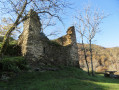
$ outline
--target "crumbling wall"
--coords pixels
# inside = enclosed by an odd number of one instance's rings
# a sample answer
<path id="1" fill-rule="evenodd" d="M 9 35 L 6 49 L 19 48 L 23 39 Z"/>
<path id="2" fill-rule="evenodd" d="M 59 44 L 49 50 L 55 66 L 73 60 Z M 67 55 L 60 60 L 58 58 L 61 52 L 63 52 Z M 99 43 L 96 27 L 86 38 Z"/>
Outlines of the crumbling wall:
<path id="1" fill-rule="evenodd" d="M 69 27 L 67 31 L 67 34 L 66 35 L 59 38 L 55 40 L 53 40 L 63 46 L 71 45 L 72 44 L 76 43 L 76 39 L 75 30 L 74 26 L 70 27 Z"/>
<path id="2" fill-rule="evenodd" d="M 79 65 L 78 61 L 79 63 L 78 52 L 78 48 L 77 44 L 76 39 L 75 29 L 74 26 L 70 27 L 69 27 L 67 31 L 67 34 L 66 35 L 59 38 L 54 41 L 61 45 L 66 47 L 68 52 L 69 52 L 69 55 L 68 55 L 67 59 L 69 59 L 69 60 L 73 66 L 74 65 L 78 65 L 77 66 Z M 70 58 L 68 58 L 69 57 L 70 55 Z M 70 61 L 70 60 L 71 60 L 72 61 Z"/>
<path id="3" fill-rule="evenodd" d="M 76 43 L 76 39 L 75 30 L 73 26 L 68 29 L 67 31 L 67 35 L 64 36 L 53 41 L 51 41 L 42 33 L 41 32 L 41 24 L 37 13 L 32 10 L 31 10 L 28 15 L 30 18 L 27 19 L 24 23 L 24 30 L 22 34 L 20 36 L 18 42 L 19 46 L 20 44 L 22 48 L 22 55 L 25 56 L 25 57 L 29 64 L 30 65 L 33 67 L 36 67 L 40 65 L 40 66 L 45 65 L 54 65 L 59 66 L 63 65 L 67 66 L 69 65 L 76 66 L 80 65 L 78 63 L 78 48 Z"/>
<path id="4" fill-rule="evenodd" d="M 46 37 L 40 32 L 41 30 L 41 23 L 39 22 L 39 18 L 37 14 L 37 13 L 32 10 L 28 13 L 28 17 L 30 17 L 25 21 L 24 22 L 24 30 L 22 34 L 20 36 L 18 42 L 19 45 L 21 45 L 22 49 L 21 49 L 23 57 L 24 55 L 30 65 L 35 65 L 33 66 L 37 65 L 38 61 L 38 57 L 39 58 L 42 56 L 43 52 L 43 42 L 48 40 L 47 37 Z"/>

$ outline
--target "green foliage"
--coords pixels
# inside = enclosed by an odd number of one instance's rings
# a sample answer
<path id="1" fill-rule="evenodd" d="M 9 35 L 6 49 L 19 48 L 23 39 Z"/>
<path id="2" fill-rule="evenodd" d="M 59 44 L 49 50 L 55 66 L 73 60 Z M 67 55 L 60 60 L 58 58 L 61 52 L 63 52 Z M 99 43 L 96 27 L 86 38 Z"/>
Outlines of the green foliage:
<path id="1" fill-rule="evenodd" d="M 17 45 L 17 40 L 11 40 L 9 43 L 9 45 Z"/>
<path id="2" fill-rule="evenodd" d="M 4 35 L 0 35 L 0 42 L 2 42 L 4 38 Z M 10 37 L 9 40 L 11 41 L 15 41 L 13 37 Z"/>
<path id="3" fill-rule="evenodd" d="M 0 49 L 2 45 L 2 42 L 0 42 Z"/>
<path id="4" fill-rule="evenodd" d="M 17 41 L 16 40 L 12 40 L 12 42 L 11 40 L 6 50 L 5 55 L 14 56 L 21 56 L 21 48 L 18 44 L 17 46 Z M 2 45 L 2 41 L 0 44 L 0 49 Z"/>
<path id="5" fill-rule="evenodd" d="M 6 51 L 5 54 L 5 55 L 16 56 L 21 56 L 21 47 L 19 45 L 15 45 L 13 44 L 12 46 L 12 44 L 8 46 Z"/>
<path id="6" fill-rule="evenodd" d="M 18 71 L 22 70 L 26 68 L 26 62 L 24 58 L 22 57 L 7 57 L 5 58 L 0 61 L 1 66 L 1 70 L 4 71 L 9 71 L 20 72 Z"/>
<path id="7" fill-rule="evenodd" d="M 0 89 L 3 90 L 119 90 L 119 80 L 108 78 L 104 78 L 104 76 L 98 76 L 92 77 L 87 75 L 87 73 L 78 68 L 69 67 L 65 67 L 60 70 L 56 71 L 37 72 L 29 72 L 21 73 L 16 77 L 13 78 L 7 82 L 4 82 L 0 81 Z"/>
<path id="8" fill-rule="evenodd" d="M 0 35 L 0 42 L 2 42 L 4 38 L 4 35 Z"/>
<path id="9" fill-rule="evenodd" d="M 9 39 L 11 42 L 15 42 L 16 40 L 12 37 L 9 38 Z"/>

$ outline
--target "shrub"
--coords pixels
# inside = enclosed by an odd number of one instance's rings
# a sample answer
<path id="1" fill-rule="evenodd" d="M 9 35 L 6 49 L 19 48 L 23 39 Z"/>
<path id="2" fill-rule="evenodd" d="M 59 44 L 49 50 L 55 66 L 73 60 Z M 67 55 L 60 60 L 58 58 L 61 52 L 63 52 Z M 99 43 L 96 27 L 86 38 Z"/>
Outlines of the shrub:
<path id="1" fill-rule="evenodd" d="M 7 48 L 5 54 L 5 55 L 14 56 L 21 56 L 21 47 L 18 45 L 14 44 L 10 44 Z"/>
<path id="2" fill-rule="evenodd" d="M 7 57 L 5 58 L 0 61 L 1 67 L 0 67 L 2 71 L 9 71 L 18 72 L 22 70 L 26 69 L 26 64 L 27 66 L 26 61 L 23 57 Z"/>
<path id="3" fill-rule="evenodd" d="M 17 41 L 16 40 L 12 40 L 12 42 L 11 40 L 7 48 L 5 53 L 4 54 L 8 56 L 21 56 L 21 48 L 18 44 L 17 46 Z M 2 45 L 2 42 L 0 42 L 0 49 Z"/>
<path id="4" fill-rule="evenodd" d="M 0 35 L 0 42 L 2 42 L 4 38 L 4 35 Z"/>
<path id="5" fill-rule="evenodd" d="M 4 36 L 6 35 L 0 35 L 0 42 L 3 42 Z M 12 37 L 10 37 L 9 40 L 12 41 L 15 39 Z"/>

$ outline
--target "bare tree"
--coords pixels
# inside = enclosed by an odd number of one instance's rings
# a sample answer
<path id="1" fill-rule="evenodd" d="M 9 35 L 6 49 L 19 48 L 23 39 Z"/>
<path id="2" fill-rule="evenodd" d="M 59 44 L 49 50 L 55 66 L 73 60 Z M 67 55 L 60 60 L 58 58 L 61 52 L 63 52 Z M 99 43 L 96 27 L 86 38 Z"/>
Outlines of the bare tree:
<path id="1" fill-rule="evenodd" d="M 78 24 L 75 25 L 80 28 L 78 28 L 79 30 L 79 32 L 81 35 L 82 38 L 83 36 L 89 41 L 90 55 L 91 62 L 92 76 L 94 76 L 93 64 L 92 55 L 93 57 L 92 52 L 92 41 L 94 38 L 97 32 L 98 33 L 100 30 L 99 31 L 99 26 L 102 22 L 102 21 L 105 17 L 104 12 L 102 12 L 98 9 L 94 10 L 91 9 L 89 5 L 88 4 L 86 8 L 84 8 L 82 12 L 78 12 L 78 14 L 76 15 L 79 15 L 74 17 L 78 20 L 76 20 Z"/>
<path id="2" fill-rule="evenodd" d="M 77 23 L 76 21 L 75 24 L 74 23 L 76 30 L 80 35 L 82 43 L 82 47 L 84 55 L 85 61 L 86 62 L 88 75 L 90 75 L 88 62 L 87 59 L 86 49 L 84 45 L 84 40 L 85 30 L 85 26 L 81 29 L 81 22 L 80 21 Z M 76 16 L 73 18 L 80 20 L 81 19 L 77 16 Z M 85 22 L 82 23 L 83 25 L 84 23 Z"/>
<path id="3" fill-rule="evenodd" d="M 4 36 L 9 29 L 12 25 L 13 24 L 11 20 L 11 18 L 2 18 L 0 26 L 0 35 Z M 15 28 L 14 32 L 11 33 L 11 37 L 14 38 L 16 38 L 17 34 L 16 36 L 16 33 L 22 33 L 20 31 L 21 27 L 20 26 L 16 28 Z"/>
<path id="4" fill-rule="evenodd" d="M 11 34 L 19 24 L 20 24 L 25 20 L 28 18 L 29 18 L 27 14 L 30 10 L 31 9 L 32 9 L 38 13 L 41 19 L 42 19 L 42 18 L 46 20 L 46 19 L 49 20 L 48 24 L 49 26 L 52 18 L 56 18 L 60 21 L 62 22 L 62 20 L 60 16 L 59 15 L 60 12 L 64 10 L 63 9 L 67 7 L 66 2 L 62 0 L 2 0 L 4 1 L 0 1 L 1 6 L 0 7 L 0 11 L 2 14 L 6 14 L 7 16 L 7 14 L 11 15 L 11 17 L 13 21 L 13 25 L 11 26 L 10 27 L 5 35 L 2 45 L 0 54 L 1 58 L 2 56 L 6 50 L 6 49 L 8 45 L 9 38 Z M 45 25 L 44 27 L 46 27 Z"/>

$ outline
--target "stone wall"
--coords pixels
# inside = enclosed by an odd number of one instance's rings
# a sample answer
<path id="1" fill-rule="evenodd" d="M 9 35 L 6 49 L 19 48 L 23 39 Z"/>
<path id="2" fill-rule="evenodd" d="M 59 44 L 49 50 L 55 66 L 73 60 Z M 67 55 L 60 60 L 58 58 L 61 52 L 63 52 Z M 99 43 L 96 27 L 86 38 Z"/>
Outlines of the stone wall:
<path id="1" fill-rule="evenodd" d="M 73 26 L 68 29 L 67 31 L 67 35 L 61 37 L 52 41 L 49 40 L 41 31 L 41 24 L 37 13 L 32 10 L 28 13 L 29 18 L 24 22 L 24 30 L 22 34 L 21 34 L 19 38 L 18 43 L 22 48 L 22 55 L 25 56 L 25 57 L 29 64 L 30 65 L 33 67 L 39 67 L 37 66 L 41 65 L 39 66 L 46 65 L 64 66 L 70 66 L 68 65 L 75 66 L 79 66 L 78 60 L 79 62 L 78 53 L 78 48 L 76 43 L 76 39 L 75 30 Z"/>
<path id="2" fill-rule="evenodd" d="M 76 40 L 75 29 L 73 25 L 72 27 L 68 28 L 67 33 L 66 35 L 59 38 L 55 40 L 53 40 L 63 46 L 71 45 L 72 44 L 76 44 Z"/>

